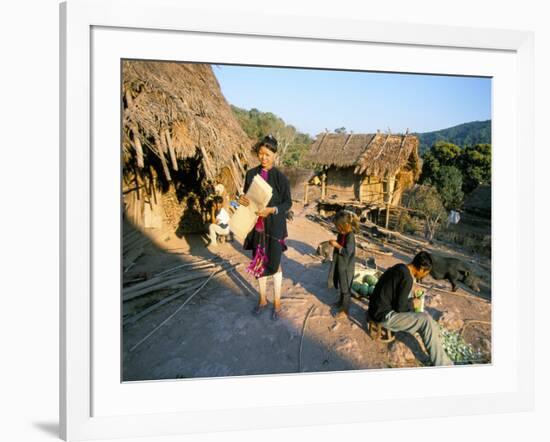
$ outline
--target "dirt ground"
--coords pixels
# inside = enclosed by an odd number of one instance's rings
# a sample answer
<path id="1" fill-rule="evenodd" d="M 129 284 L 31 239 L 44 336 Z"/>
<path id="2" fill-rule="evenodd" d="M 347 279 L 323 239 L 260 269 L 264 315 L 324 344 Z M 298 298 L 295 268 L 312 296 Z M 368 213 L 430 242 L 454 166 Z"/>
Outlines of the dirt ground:
<path id="1" fill-rule="evenodd" d="M 269 308 L 258 316 L 252 314 L 257 298 L 256 280 L 244 271 L 251 258 L 236 240 L 220 245 L 215 254 L 209 251 L 200 235 L 191 235 L 180 239 L 172 232 L 151 230 L 146 232 L 154 241 L 137 261 L 131 271 L 157 273 L 183 263 L 218 256 L 224 261 L 242 265 L 237 269 L 210 280 L 205 287 L 174 315 L 188 296 L 174 300 L 135 322 L 123 327 L 122 380 L 127 381 L 326 371 L 421 366 L 428 361 L 419 339 L 405 333 L 397 333 L 395 342 L 389 344 L 371 339 L 365 331 L 365 315 L 367 304 L 361 299 L 353 299 L 349 318 L 334 319 L 331 304 L 337 300 L 337 290 L 327 288 L 327 276 L 330 263 L 323 263 L 313 255 L 318 243 L 334 237 L 330 231 L 305 216 L 314 211 L 313 207 L 294 203 L 294 219 L 289 225 L 288 251 L 283 255 L 282 319 L 273 322 Z M 460 330 L 466 341 L 482 351 L 489 362 L 491 349 L 491 305 L 490 276 L 486 270 L 481 293 L 477 294 L 461 285 L 456 295 L 429 289 L 426 296 L 426 310 L 437 320 L 441 320 L 446 326 Z M 395 249 L 392 256 L 370 255 L 358 249 L 359 264 L 374 256 L 378 269 L 383 270 L 398 262 L 408 262 L 413 255 Z M 123 316 L 128 318 L 171 293 L 164 291 L 123 303 Z M 428 277 L 425 282 L 446 289 L 451 286 L 445 282 L 432 280 Z M 456 251 L 440 247 L 439 250 L 472 260 Z M 268 299 L 272 300 L 273 288 L 268 284 Z M 477 269 L 481 274 L 487 266 L 480 262 Z M 194 270 L 210 275 L 212 269 Z"/>

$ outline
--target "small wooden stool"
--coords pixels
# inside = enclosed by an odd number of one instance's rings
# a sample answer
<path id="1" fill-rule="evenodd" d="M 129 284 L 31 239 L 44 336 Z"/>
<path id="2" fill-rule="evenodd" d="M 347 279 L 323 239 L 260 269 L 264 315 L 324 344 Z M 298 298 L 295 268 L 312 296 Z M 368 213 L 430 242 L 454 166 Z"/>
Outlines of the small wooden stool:
<path id="1" fill-rule="evenodd" d="M 376 341 L 387 342 L 391 342 L 396 338 L 391 331 L 382 327 L 380 323 L 375 322 L 369 319 L 368 324 L 368 333 L 371 338 Z"/>

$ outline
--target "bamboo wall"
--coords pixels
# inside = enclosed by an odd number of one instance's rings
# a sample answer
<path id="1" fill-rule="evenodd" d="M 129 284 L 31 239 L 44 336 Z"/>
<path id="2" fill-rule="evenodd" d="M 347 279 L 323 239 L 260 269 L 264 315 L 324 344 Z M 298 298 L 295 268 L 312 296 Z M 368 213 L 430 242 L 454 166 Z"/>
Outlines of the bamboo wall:
<path id="1" fill-rule="evenodd" d="M 332 168 L 327 171 L 326 197 L 330 200 L 333 195 L 336 195 L 336 199 L 343 200 L 355 200 L 375 205 L 383 206 L 385 202 L 386 187 L 386 183 L 378 177 L 370 176 L 359 176 L 353 173 L 353 168 L 338 169 Z"/>
<path id="2" fill-rule="evenodd" d="M 384 201 L 384 184 L 380 178 L 371 176 L 367 176 L 363 178 L 360 187 L 360 201 L 375 205 L 383 205 Z"/>
<path id="3" fill-rule="evenodd" d="M 358 200 L 359 196 L 360 178 L 354 174 L 352 168 L 339 169 L 331 168 L 326 172 L 326 195 L 327 199 L 333 199 L 334 194 L 338 200 Z"/>

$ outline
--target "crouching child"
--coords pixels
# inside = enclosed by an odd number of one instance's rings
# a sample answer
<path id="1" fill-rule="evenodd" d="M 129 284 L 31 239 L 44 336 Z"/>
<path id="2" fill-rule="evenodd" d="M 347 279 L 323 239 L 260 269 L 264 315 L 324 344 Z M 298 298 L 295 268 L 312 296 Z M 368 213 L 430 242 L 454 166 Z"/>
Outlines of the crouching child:
<path id="1" fill-rule="evenodd" d="M 229 226 L 229 216 L 227 212 L 223 207 L 223 196 L 216 195 L 213 199 L 213 203 L 211 215 L 211 223 L 208 228 L 209 232 L 209 237 L 210 241 L 208 245 L 210 247 L 216 247 L 218 243 L 217 242 L 217 236 L 225 236 L 229 235 L 230 231 Z"/>

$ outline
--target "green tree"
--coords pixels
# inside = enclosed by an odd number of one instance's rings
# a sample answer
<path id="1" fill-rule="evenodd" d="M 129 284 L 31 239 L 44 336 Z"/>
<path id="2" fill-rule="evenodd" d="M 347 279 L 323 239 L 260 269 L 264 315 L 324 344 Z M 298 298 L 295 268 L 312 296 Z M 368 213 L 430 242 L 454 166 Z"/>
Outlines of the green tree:
<path id="1" fill-rule="evenodd" d="M 253 140 L 257 140 L 269 133 L 273 134 L 278 141 L 279 149 L 279 161 L 283 164 L 289 166 L 301 166 L 304 153 L 308 150 L 312 143 L 312 139 L 306 134 L 300 133 L 293 125 L 288 125 L 280 118 L 270 112 L 262 112 L 255 108 L 248 110 L 242 109 L 235 106 L 231 106 L 233 112 L 245 133 Z"/>
<path id="2" fill-rule="evenodd" d="M 345 134 L 346 132 L 346 128 L 344 127 L 339 127 L 334 130 L 335 133 L 340 134 Z"/>
<path id="3" fill-rule="evenodd" d="M 461 153 L 459 157 L 458 162 L 464 177 L 463 189 L 465 193 L 469 193 L 481 184 L 491 184 L 491 144 L 478 144 L 474 146 L 466 147 Z"/>
<path id="4" fill-rule="evenodd" d="M 437 141 L 425 154 L 423 160 L 423 167 L 420 182 L 424 184 L 434 185 L 439 193 L 446 209 L 456 209 L 460 207 L 463 201 L 464 194 L 462 189 L 463 183 L 463 173 L 460 169 L 460 159 L 462 152 L 461 148 L 454 144 L 444 141 Z"/>
<path id="5" fill-rule="evenodd" d="M 463 202 L 464 194 L 462 190 L 463 178 L 461 171 L 457 167 L 445 165 L 439 168 L 434 177 L 433 181 L 441 197 L 444 206 L 447 210 L 458 209 L 460 208 Z"/>
<path id="6" fill-rule="evenodd" d="M 405 206 L 415 211 L 415 213 L 424 218 L 425 223 L 424 236 L 428 241 L 432 241 L 440 227 L 442 222 L 446 219 L 447 214 L 440 196 L 437 190 L 434 186 L 424 185 L 417 185 L 405 194 L 403 199 Z"/>
<path id="7" fill-rule="evenodd" d="M 454 144 L 444 141 L 437 141 L 424 155 L 423 160 L 424 160 L 421 178 L 420 181 L 423 183 L 429 184 L 433 183 L 435 178 L 439 172 L 439 169 L 444 166 L 451 166 L 455 165 L 461 153 L 461 149 Z"/>

